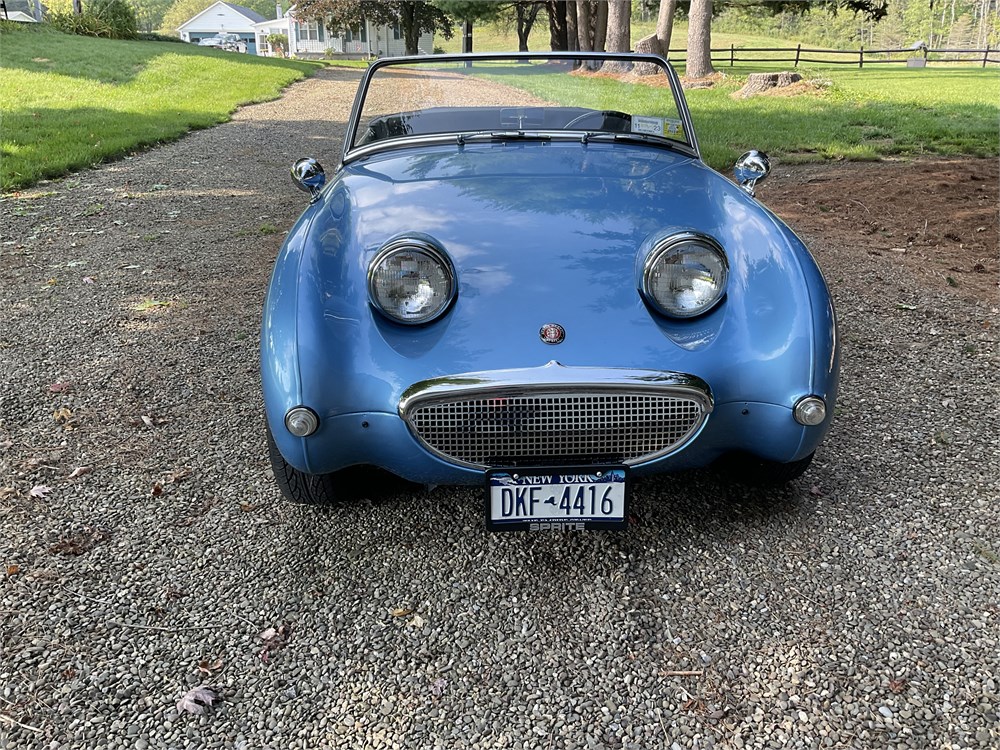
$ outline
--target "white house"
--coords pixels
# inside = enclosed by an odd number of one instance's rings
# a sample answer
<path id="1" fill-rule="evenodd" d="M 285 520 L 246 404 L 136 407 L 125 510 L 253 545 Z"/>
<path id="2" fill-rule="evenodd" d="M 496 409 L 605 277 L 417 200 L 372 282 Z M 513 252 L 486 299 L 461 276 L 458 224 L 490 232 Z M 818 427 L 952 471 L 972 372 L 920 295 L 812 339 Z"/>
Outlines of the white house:
<path id="1" fill-rule="evenodd" d="M 235 33 L 248 45 L 247 51 L 251 54 L 257 54 L 255 24 L 266 20 L 262 15 L 249 8 L 220 0 L 194 16 L 176 29 L 184 41 L 197 42 L 202 39 L 215 36 L 220 33 Z"/>
<path id="2" fill-rule="evenodd" d="M 288 38 L 288 49 L 284 51 L 286 55 L 297 57 L 318 57 L 341 56 L 359 58 L 371 56 L 401 56 L 405 54 L 405 41 L 399 26 L 377 26 L 365 20 L 358 31 L 343 30 L 333 35 L 318 21 L 301 21 L 296 19 L 294 5 L 285 13 L 278 4 L 275 19 L 261 21 L 254 24 L 257 54 L 264 55 L 277 54 L 266 41 L 270 34 L 282 34 Z M 420 54 L 432 54 L 434 38 L 432 33 L 425 33 L 419 38 L 418 49 Z"/>

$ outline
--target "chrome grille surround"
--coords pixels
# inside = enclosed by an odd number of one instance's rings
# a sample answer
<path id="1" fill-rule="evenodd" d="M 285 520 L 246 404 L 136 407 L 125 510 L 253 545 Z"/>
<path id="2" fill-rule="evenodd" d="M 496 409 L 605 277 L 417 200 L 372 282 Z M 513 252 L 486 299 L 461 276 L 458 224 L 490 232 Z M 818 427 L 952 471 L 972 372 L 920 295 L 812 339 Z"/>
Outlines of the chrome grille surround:
<path id="1" fill-rule="evenodd" d="M 698 433 L 712 409 L 712 397 L 707 384 L 693 376 L 674 372 L 604 368 L 567 368 L 554 361 L 543 367 L 465 374 L 422 381 L 409 388 L 401 398 L 399 412 L 418 441 L 431 452 L 448 462 L 472 468 L 530 465 L 639 464 L 668 455 L 686 445 Z"/>

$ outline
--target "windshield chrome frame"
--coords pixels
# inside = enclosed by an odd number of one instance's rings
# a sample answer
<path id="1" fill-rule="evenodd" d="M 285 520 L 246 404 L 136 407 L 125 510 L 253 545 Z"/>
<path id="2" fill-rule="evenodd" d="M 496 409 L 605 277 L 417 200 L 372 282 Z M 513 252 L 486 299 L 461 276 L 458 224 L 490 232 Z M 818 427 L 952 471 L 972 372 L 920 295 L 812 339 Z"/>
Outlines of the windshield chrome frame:
<path id="1" fill-rule="evenodd" d="M 426 145 L 437 145 L 456 142 L 463 135 L 470 135 L 481 131 L 445 133 L 396 138 L 384 142 L 352 147 L 358 129 L 362 108 L 372 78 L 381 68 L 411 64 L 502 61 L 565 60 L 645 62 L 660 65 L 670 80 L 670 91 L 678 108 L 688 143 L 665 138 L 661 141 L 648 140 L 651 146 L 681 151 L 701 160 L 700 148 L 680 81 L 675 71 L 666 59 L 656 54 L 591 52 L 571 51 L 567 52 L 521 52 L 402 56 L 381 58 L 370 65 L 356 93 L 343 144 L 342 165 L 375 152 L 409 146 Z M 524 131 L 526 139 L 531 139 L 532 135 L 550 137 L 556 134 L 561 139 L 587 141 L 581 134 L 588 131 L 561 131 L 531 130 Z"/>

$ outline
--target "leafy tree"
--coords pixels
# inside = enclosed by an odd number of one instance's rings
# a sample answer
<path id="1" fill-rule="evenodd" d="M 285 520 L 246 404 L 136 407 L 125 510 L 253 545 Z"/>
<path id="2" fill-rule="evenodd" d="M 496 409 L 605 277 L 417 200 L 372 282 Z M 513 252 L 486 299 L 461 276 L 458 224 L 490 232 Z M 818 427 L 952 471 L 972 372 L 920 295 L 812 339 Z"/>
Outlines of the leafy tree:
<path id="1" fill-rule="evenodd" d="M 162 28 L 162 23 L 165 15 L 172 5 L 172 0 L 132 0 L 132 6 L 134 9 L 139 29 L 145 32 L 152 32 L 158 29 Z"/>
<path id="2" fill-rule="evenodd" d="M 540 12 L 544 7 L 544 2 L 513 2 L 502 6 L 501 19 L 505 18 L 514 25 L 518 39 L 519 51 L 528 52 L 528 38 Z"/>
<path id="3" fill-rule="evenodd" d="M 464 26 L 463 32 L 468 34 L 471 47 L 467 50 L 463 47 L 464 51 L 472 51 L 471 42 L 473 24 L 477 22 L 486 23 L 494 21 L 499 17 L 502 7 L 499 3 L 473 0 L 436 0 L 435 5 Z"/>

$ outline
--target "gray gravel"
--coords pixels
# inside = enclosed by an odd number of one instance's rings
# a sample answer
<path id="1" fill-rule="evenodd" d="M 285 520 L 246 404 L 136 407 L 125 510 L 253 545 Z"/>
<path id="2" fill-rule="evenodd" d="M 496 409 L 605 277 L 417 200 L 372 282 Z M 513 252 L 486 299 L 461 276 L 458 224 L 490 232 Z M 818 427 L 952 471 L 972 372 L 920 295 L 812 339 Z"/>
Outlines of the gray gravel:
<path id="1" fill-rule="evenodd" d="M 562 536 L 486 535 L 478 490 L 448 488 L 318 509 L 284 503 L 271 481 L 263 443 L 256 354 L 260 308 L 273 256 L 304 201 L 286 177 L 292 159 L 310 153 L 333 168 L 356 76 L 330 70 L 291 89 L 283 100 L 242 109 L 233 122 L 8 200 L 0 208 L 0 695 L 0 748 L 1000 748 L 1000 564 L 995 307 L 927 291 L 879 259 L 809 237 L 834 287 L 844 335 L 843 395 L 834 430 L 810 473 L 785 491 L 752 491 L 704 474 L 657 478 L 635 487 L 635 523 L 627 533 Z M 197 684 L 212 686 L 222 699 L 203 716 L 179 715 L 175 703 Z M 258 634 L 285 624 L 291 632 L 266 642 Z"/>

